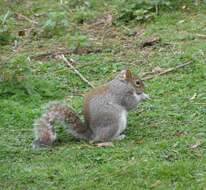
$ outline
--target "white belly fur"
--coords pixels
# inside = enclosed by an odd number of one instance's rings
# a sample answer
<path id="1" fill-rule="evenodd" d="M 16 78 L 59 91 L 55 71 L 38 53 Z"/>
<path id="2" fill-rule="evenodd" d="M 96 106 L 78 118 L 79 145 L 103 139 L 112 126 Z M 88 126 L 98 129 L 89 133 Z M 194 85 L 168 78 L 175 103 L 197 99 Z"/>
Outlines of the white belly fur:
<path id="1" fill-rule="evenodd" d="M 116 134 L 116 136 L 118 136 L 126 129 L 127 123 L 127 111 L 125 110 L 124 109 L 120 115 L 119 124 L 119 129 Z"/>

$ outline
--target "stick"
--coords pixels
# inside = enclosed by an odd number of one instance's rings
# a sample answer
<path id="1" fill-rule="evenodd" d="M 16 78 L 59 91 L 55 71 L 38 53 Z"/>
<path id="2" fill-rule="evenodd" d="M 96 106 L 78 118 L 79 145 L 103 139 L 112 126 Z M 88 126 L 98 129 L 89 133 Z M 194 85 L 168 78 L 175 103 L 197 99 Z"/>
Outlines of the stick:
<path id="1" fill-rule="evenodd" d="M 204 39 L 206 38 L 206 35 L 202 34 L 197 34 L 199 33 L 195 34 L 196 36 Z"/>
<path id="2" fill-rule="evenodd" d="M 69 66 L 81 79 L 90 86 L 90 87 L 95 88 L 93 84 L 91 84 L 78 70 L 70 63 L 73 63 L 73 61 L 71 60 L 68 61 L 64 55 L 65 54 L 62 54 L 58 57 L 61 59 L 68 65 L 66 66 Z"/>
<path id="3" fill-rule="evenodd" d="M 184 63 L 172 68 L 170 68 L 159 73 L 158 73 L 155 75 L 150 76 L 146 77 L 143 78 L 144 82 L 146 80 L 149 80 L 155 78 L 156 76 L 160 76 L 168 73 L 174 71 L 178 69 L 186 66 L 192 63 L 192 61 L 191 61 Z"/>
<path id="4" fill-rule="evenodd" d="M 15 13 L 17 16 L 18 17 L 23 19 L 33 24 L 38 24 L 38 22 L 31 19 L 20 13 Z"/>
<path id="5" fill-rule="evenodd" d="M 77 52 L 77 53 L 71 50 L 65 50 L 58 52 L 58 51 L 41 53 L 39 54 L 33 55 L 29 58 L 37 60 L 40 59 L 54 58 L 59 56 L 63 54 L 66 55 L 75 53 L 81 55 L 93 53 L 97 53 L 101 52 L 101 49 L 82 49 L 81 51 L 83 52 Z"/>
<path id="6" fill-rule="evenodd" d="M 34 55 L 30 56 L 30 58 L 35 60 L 44 59 L 52 58 L 56 58 L 63 54 L 65 55 L 72 54 L 72 51 L 64 50 L 60 52 L 56 51 L 52 52 L 47 52 Z"/>
<path id="7" fill-rule="evenodd" d="M 7 17 L 8 18 L 10 11 L 9 13 L 9 9 L 3 18 L 2 23 L 2 25 L 3 27 L 6 22 Z"/>
<path id="8" fill-rule="evenodd" d="M 159 7 L 157 3 L 155 6 L 155 9 L 156 15 L 159 15 Z"/>

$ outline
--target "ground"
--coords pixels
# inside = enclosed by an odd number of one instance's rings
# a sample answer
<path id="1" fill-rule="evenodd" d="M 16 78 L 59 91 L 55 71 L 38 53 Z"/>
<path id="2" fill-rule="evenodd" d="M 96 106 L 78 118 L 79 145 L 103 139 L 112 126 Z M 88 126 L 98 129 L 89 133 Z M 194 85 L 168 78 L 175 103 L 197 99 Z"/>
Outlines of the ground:
<path id="1" fill-rule="evenodd" d="M 118 25 L 112 23 L 116 14 L 114 4 L 105 4 L 101 6 L 94 4 L 94 8 L 86 16 L 87 20 L 82 23 L 82 13 L 74 12 L 69 23 L 63 23 L 62 30 L 54 29 L 55 33 L 51 33 L 44 25 L 46 21 L 52 25 L 45 13 L 50 12 L 65 12 L 65 7 L 58 1 L 53 2 L 37 0 L 39 1 L 20 1 L 14 2 L 4 1 L 0 2 L 1 19 L 9 12 L 9 16 L 5 20 L 12 35 L 16 36 L 17 47 L 14 47 L 14 39 L 0 46 L 1 63 L 8 66 L 8 74 L 0 78 L 1 85 L 0 90 L 0 189 L 151 189 L 206 189 L 206 146 L 205 142 L 206 132 L 205 126 L 206 122 L 206 32 L 205 15 L 206 7 L 202 5 L 198 7 L 186 5 L 179 9 L 162 11 L 151 21 L 136 24 Z M 128 115 L 128 127 L 125 132 L 126 138 L 121 141 L 114 142 L 114 147 L 99 148 L 84 141 L 78 141 L 64 131 L 61 125 L 57 123 L 58 141 L 54 147 L 40 150 L 32 149 L 31 143 L 34 137 L 32 129 L 34 120 L 40 116 L 42 106 L 53 100 L 63 101 L 70 105 L 81 115 L 82 95 L 91 88 L 75 74 L 56 55 L 62 51 L 68 59 L 73 58 L 75 66 L 93 85 L 97 86 L 108 81 L 122 69 L 129 68 L 136 74 L 142 76 L 146 72 L 151 71 L 158 67 L 165 69 L 174 67 L 185 62 L 191 61 L 191 64 L 174 72 L 145 81 L 146 91 L 152 99 L 143 103 Z M 142 47 L 142 43 L 150 36 L 158 36 L 161 40 L 152 46 Z M 12 65 L 19 71 L 13 74 L 11 69 L 8 65 Z M 21 17 L 18 13 L 22 14 L 31 20 Z M 74 30 L 77 36 L 73 39 Z M 50 52 L 49 56 L 41 55 Z M 60 21 L 65 17 L 60 15 Z M 17 68 L 24 66 L 22 70 Z"/>

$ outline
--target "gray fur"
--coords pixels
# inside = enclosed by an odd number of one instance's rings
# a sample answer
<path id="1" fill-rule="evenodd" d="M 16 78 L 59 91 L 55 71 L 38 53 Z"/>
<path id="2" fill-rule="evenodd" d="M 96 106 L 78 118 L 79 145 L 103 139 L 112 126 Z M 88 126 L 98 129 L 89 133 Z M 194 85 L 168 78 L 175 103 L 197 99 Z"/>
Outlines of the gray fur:
<path id="1" fill-rule="evenodd" d="M 136 79 L 126 80 L 124 78 L 125 70 L 124 70 L 119 74 L 111 81 L 106 85 L 106 91 L 100 94 L 96 94 L 89 99 L 88 106 L 88 110 L 89 120 L 87 124 L 83 124 L 73 110 L 67 106 L 63 104 L 56 102 L 49 105 L 44 113 L 41 118 L 36 121 L 35 126 L 35 134 L 36 138 L 34 142 L 34 146 L 50 146 L 55 141 L 56 137 L 55 131 L 52 126 L 53 121 L 57 119 L 64 122 L 66 126 L 73 136 L 77 137 L 75 138 L 90 140 L 96 142 L 106 142 L 110 141 L 114 139 L 122 139 L 125 137 L 121 133 L 125 130 L 127 121 L 127 112 L 131 110 L 137 106 L 139 102 L 149 97 L 144 93 L 141 88 L 137 88 L 131 80 L 135 80 Z M 78 131 L 79 128 L 81 132 Z"/>
<path id="2" fill-rule="evenodd" d="M 142 92 L 142 93 L 138 95 L 134 87 L 128 82 L 121 79 L 119 75 L 116 78 L 108 83 L 108 89 L 106 93 L 102 95 L 94 97 L 90 102 L 89 105 L 90 119 L 90 123 L 89 127 L 93 130 L 93 141 L 99 141 L 101 142 L 110 141 L 114 139 L 118 139 L 118 134 L 117 133 L 120 127 L 120 122 L 121 114 L 126 111 L 127 112 L 131 110 L 137 106 L 139 102 L 143 100 L 148 98 L 148 96 Z"/>

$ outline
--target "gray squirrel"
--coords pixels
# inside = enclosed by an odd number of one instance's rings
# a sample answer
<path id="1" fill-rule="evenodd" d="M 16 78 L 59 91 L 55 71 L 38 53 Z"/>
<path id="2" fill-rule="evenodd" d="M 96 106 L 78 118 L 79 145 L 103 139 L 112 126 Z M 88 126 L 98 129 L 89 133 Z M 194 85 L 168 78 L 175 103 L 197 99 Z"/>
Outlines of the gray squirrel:
<path id="1" fill-rule="evenodd" d="M 150 97 L 144 93 L 144 86 L 143 82 L 139 77 L 133 76 L 130 70 L 122 70 L 115 78 L 106 84 L 96 88 L 87 93 L 84 98 L 83 110 L 84 118 L 84 124 L 80 119 L 76 113 L 68 106 L 58 102 L 51 103 L 41 117 L 36 121 L 34 125 L 35 139 L 33 142 L 33 147 L 42 147 L 51 146 L 54 142 L 56 138 L 56 134 L 53 127 L 54 120 L 59 120 L 64 123 L 69 132 L 77 139 L 82 139 L 94 142 L 110 142 L 115 139 L 121 140 L 125 136 L 121 134 L 125 129 L 127 125 L 127 112 L 132 109 L 136 107 L 139 102 Z"/>

